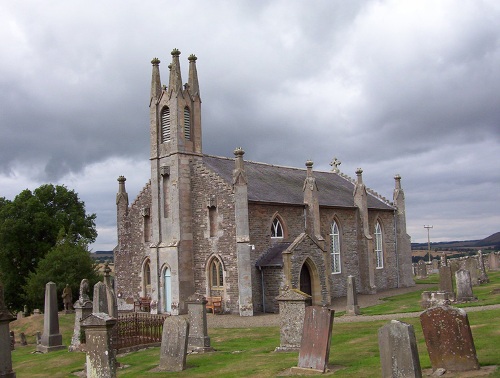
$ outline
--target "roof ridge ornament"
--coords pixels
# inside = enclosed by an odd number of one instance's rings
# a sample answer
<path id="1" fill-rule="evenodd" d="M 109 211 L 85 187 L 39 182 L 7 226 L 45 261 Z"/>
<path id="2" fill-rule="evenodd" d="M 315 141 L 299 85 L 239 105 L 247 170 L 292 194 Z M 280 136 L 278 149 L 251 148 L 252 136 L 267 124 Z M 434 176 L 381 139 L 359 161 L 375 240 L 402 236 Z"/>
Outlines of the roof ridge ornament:
<path id="1" fill-rule="evenodd" d="M 340 171 L 338 167 L 339 166 L 341 165 L 341 161 L 336 158 L 338 157 L 334 157 L 330 164 L 332 166 L 332 170 L 330 170 L 334 173 L 339 173 Z"/>

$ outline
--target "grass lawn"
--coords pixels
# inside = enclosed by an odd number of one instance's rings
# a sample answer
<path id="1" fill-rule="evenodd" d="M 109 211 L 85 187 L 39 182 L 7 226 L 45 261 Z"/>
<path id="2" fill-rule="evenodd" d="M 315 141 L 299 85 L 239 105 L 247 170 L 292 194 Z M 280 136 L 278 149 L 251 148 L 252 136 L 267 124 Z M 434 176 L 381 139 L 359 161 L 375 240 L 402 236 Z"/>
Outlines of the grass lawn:
<path id="1" fill-rule="evenodd" d="M 279 330 L 276 326 L 267 328 L 209 329 L 211 344 L 217 351 L 211 353 L 188 355 L 187 360 L 187 369 L 180 373 L 166 373 L 150 372 L 159 364 L 159 348 L 153 348 L 119 356 L 118 360 L 124 368 L 118 370 L 118 377 L 205 377 L 213 375 L 219 377 L 268 377 L 283 374 L 289 368 L 297 365 L 298 352 L 275 353 L 273 349 L 279 345 Z M 380 377 L 380 367 L 377 331 L 389 321 L 374 321 L 355 323 L 334 323 L 330 356 L 330 364 L 343 367 L 335 372 L 334 377 Z M 70 353 L 64 350 L 45 354 L 34 354 L 34 332 L 43 330 L 43 316 L 33 316 L 10 323 L 18 338 L 19 332 L 25 332 L 31 345 L 16 348 L 12 355 L 14 369 L 18 378 L 29 377 L 72 377 L 74 372 L 83 370 L 85 359 L 85 353 Z M 500 309 L 468 313 L 479 361 L 482 366 L 493 365 L 500 365 L 499 345 L 500 341 Z M 363 313 L 377 314 L 410 311 L 419 311 L 420 292 L 412 295 L 406 294 L 390 298 L 383 304 L 363 309 Z M 500 272 L 489 273 L 491 283 L 474 288 L 474 293 L 480 298 L 476 305 L 500 303 L 500 294 L 495 294 L 500 288 Z M 412 324 L 415 330 L 422 368 L 430 368 L 430 363 L 418 318 L 400 319 Z M 74 315 L 60 315 L 60 326 L 65 345 L 69 345 L 74 322 Z M 499 369 L 489 377 L 500 377 Z M 436 279 L 431 276 L 426 280 Z M 418 301 L 416 306 L 411 301 Z"/>

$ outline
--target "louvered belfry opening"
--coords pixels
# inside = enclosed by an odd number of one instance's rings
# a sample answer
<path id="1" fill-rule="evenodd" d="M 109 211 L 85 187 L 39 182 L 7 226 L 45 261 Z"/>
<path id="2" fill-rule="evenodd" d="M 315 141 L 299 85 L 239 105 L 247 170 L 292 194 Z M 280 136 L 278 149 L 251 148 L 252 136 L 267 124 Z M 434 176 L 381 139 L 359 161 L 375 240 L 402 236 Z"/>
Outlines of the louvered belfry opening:
<path id="1" fill-rule="evenodd" d="M 184 136 L 186 140 L 190 140 L 191 138 L 191 127 L 190 112 L 189 107 L 186 106 L 184 109 Z"/>
<path id="2" fill-rule="evenodd" d="M 171 136 L 170 123 L 170 111 L 169 107 L 164 107 L 161 112 L 161 142 L 163 143 L 170 140 Z"/>

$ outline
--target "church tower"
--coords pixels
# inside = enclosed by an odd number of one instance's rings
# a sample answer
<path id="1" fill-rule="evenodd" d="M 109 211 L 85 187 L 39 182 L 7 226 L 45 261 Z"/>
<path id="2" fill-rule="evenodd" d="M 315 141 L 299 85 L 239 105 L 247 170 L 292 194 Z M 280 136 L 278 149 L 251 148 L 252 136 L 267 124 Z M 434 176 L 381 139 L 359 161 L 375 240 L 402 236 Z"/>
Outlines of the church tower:
<path id="1" fill-rule="evenodd" d="M 179 61 L 180 51 L 175 48 L 171 53 L 173 62 L 168 66 L 170 71 L 168 86 L 161 84 L 159 67 L 160 61 L 156 58 L 152 60 L 152 77 L 150 103 L 150 132 L 151 190 L 152 194 L 151 221 L 152 234 L 149 259 L 151 274 L 152 300 L 157 302 L 158 312 L 170 312 L 175 315 L 186 311 L 184 300 L 194 293 L 193 256 L 193 248 L 190 168 L 193 158 L 202 154 L 201 116 L 201 103 L 196 66 L 196 55 L 189 56 L 189 74 L 188 83 L 182 84 L 181 70 Z"/>

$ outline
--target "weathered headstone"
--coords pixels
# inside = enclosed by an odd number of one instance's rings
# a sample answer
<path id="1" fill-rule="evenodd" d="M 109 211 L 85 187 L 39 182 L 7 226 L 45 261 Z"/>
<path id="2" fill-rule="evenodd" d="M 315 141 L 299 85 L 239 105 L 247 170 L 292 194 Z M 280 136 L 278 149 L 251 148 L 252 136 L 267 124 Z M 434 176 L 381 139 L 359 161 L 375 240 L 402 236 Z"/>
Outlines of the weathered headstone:
<path id="1" fill-rule="evenodd" d="M 24 313 L 21 311 L 20 310 L 17 314 L 17 320 L 23 319 L 24 317 Z"/>
<path id="2" fill-rule="evenodd" d="M 418 264 L 417 265 L 417 278 L 422 279 L 428 278 L 427 277 L 427 269 L 426 264 L 424 260 L 419 260 Z"/>
<path id="3" fill-rule="evenodd" d="M 202 294 L 194 294 L 187 299 L 189 326 L 188 349 L 192 351 L 201 352 L 213 351 L 210 345 L 210 340 L 208 333 L 206 310 L 206 306 L 207 300 Z"/>
<path id="4" fill-rule="evenodd" d="M 334 315 L 334 311 L 326 307 L 316 306 L 308 306 L 306 309 L 303 330 L 298 362 L 298 366 L 291 369 L 296 372 L 317 372 L 324 373 L 327 369 L 329 358 L 330 344 Z"/>
<path id="5" fill-rule="evenodd" d="M 4 299 L 4 292 L 2 283 L 0 281 L 0 378 L 15 378 L 16 375 L 12 368 L 12 360 L 9 323 L 15 319 L 10 313 L 5 304 Z"/>
<path id="6" fill-rule="evenodd" d="M 22 332 L 20 334 L 20 343 L 22 346 L 26 346 L 28 343 L 27 344 L 27 339 L 25 334 L 26 333 Z"/>
<path id="7" fill-rule="evenodd" d="M 437 291 L 423 291 L 421 295 L 421 308 L 426 309 L 432 307 L 444 305 L 449 305 L 450 303 L 449 297 L 447 292 Z"/>
<path id="8" fill-rule="evenodd" d="M 469 271 L 472 286 L 478 286 L 479 284 L 478 263 L 476 258 L 470 256 L 466 258 L 465 263 L 465 269 Z"/>
<path id="9" fill-rule="evenodd" d="M 477 299 L 473 294 L 470 273 L 468 270 L 460 269 L 455 273 L 456 285 L 457 292 L 456 295 L 456 302 L 465 302 L 477 300 Z"/>
<path id="10" fill-rule="evenodd" d="M 460 264 L 458 260 L 457 259 L 453 259 L 448 262 L 451 269 L 452 277 L 454 277 L 457 270 L 458 271 L 460 268 Z"/>
<path id="11" fill-rule="evenodd" d="M 42 335 L 40 344 L 37 346 L 36 350 L 43 353 L 59 350 L 65 348 L 62 344 L 62 336 L 59 330 L 58 308 L 56 284 L 52 282 L 46 283 L 44 315 L 44 330 Z"/>
<path id="12" fill-rule="evenodd" d="M 479 277 L 478 279 L 480 284 L 487 283 L 489 283 L 489 279 L 487 275 L 484 261 L 484 257 L 481 250 L 479 250 L 478 253 L 478 259 L 479 273 L 480 271 Z"/>
<path id="13" fill-rule="evenodd" d="M 434 258 L 433 260 L 432 258 L 432 271 L 433 273 L 437 273 L 439 268 L 439 263 L 438 259 Z"/>
<path id="14" fill-rule="evenodd" d="M 439 291 L 448 293 L 448 295 L 449 299 L 453 301 L 455 296 L 454 293 L 453 282 L 453 278 L 452 274 L 451 267 L 446 265 L 444 265 L 439 268 Z"/>
<path id="15" fill-rule="evenodd" d="M 464 310 L 447 306 L 440 306 L 429 309 L 420 315 L 420 319 L 433 371 L 439 368 L 445 369 L 449 371 L 466 371 L 479 369 L 479 365 L 471 331 L 467 315 Z"/>
<path id="16" fill-rule="evenodd" d="M 410 378 L 421 378 L 422 374 L 414 330 L 412 325 L 397 320 L 393 320 L 378 330 L 378 337 L 382 374 L 383 378 L 401 377 Z"/>
<path id="17" fill-rule="evenodd" d="M 79 299 L 74 303 L 73 307 L 75 311 L 75 317 L 74 330 L 71 342 L 71 344 L 68 349 L 70 351 L 79 351 L 84 339 L 84 333 L 81 327 L 81 321 L 88 316 L 92 314 L 93 306 L 92 302 L 88 296 L 89 284 L 88 279 L 83 279 L 80 284 L 80 288 Z"/>
<path id="18" fill-rule="evenodd" d="M 176 372 L 184 370 L 186 367 L 186 360 L 188 344 L 189 323 L 185 318 L 177 317 L 167 317 L 164 321 L 161 346 L 159 370 L 165 371 Z"/>
<path id="19" fill-rule="evenodd" d="M 39 345 L 41 342 L 41 333 L 42 332 L 38 331 L 35 333 L 36 345 Z"/>
<path id="20" fill-rule="evenodd" d="M 347 278 L 347 298 L 346 311 L 346 315 L 358 315 L 360 314 L 360 310 L 357 299 L 357 295 L 356 288 L 355 279 L 356 278 L 351 275 L 350 274 Z"/>
<path id="21" fill-rule="evenodd" d="M 500 269 L 500 262 L 499 255 L 493 252 L 491 252 L 488 256 L 489 266 L 489 270 L 494 271 L 495 271 Z"/>
<path id="22" fill-rule="evenodd" d="M 447 266 L 448 264 L 447 260 L 447 256 L 445 252 L 443 252 L 440 258 L 441 266 Z"/>
<path id="23" fill-rule="evenodd" d="M 85 332 L 86 346 L 86 358 L 87 378 L 112 378 L 116 377 L 116 361 L 115 354 L 112 348 L 112 332 L 113 328 L 116 323 L 116 319 L 105 313 L 94 313 L 82 320 L 81 325 Z"/>
<path id="24" fill-rule="evenodd" d="M 280 334 L 280 346 L 274 350 L 278 352 L 297 351 L 299 350 L 302 336 L 303 324 L 305 315 L 306 301 L 312 297 L 296 289 L 291 289 L 287 286 L 282 291 L 278 297 L 276 298 L 279 304 Z"/>

